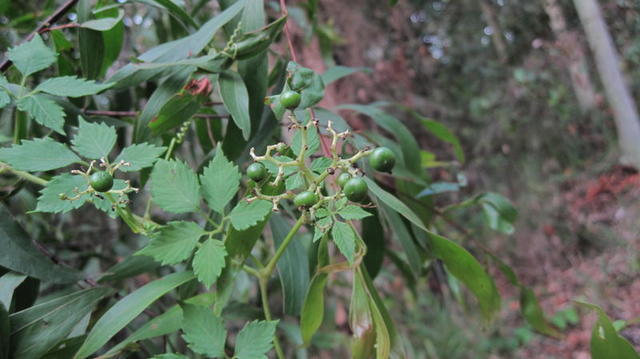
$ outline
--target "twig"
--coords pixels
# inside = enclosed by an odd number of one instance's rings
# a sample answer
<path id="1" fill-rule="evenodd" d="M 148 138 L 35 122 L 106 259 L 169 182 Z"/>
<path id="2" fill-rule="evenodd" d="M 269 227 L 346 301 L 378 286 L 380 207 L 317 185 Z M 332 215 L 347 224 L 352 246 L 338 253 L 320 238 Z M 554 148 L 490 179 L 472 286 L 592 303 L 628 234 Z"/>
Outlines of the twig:
<path id="1" fill-rule="evenodd" d="M 57 9 L 27 37 L 25 41 L 30 41 L 34 36 L 50 26 L 57 21 L 67 13 L 79 0 L 68 0 Z M 12 62 L 7 58 L 0 65 L 0 72 L 4 72 L 11 66 Z"/>

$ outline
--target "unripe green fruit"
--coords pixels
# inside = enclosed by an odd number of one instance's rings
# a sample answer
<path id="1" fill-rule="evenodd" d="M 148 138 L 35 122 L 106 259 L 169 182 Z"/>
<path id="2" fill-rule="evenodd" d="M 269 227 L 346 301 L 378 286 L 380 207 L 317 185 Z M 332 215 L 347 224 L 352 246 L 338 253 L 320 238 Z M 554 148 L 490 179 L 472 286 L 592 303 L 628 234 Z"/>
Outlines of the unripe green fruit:
<path id="1" fill-rule="evenodd" d="M 114 181 L 112 175 L 107 172 L 103 171 L 99 171 L 93 173 L 90 177 L 90 184 L 93 189 L 98 192 L 107 192 L 112 189 Z"/>
<path id="2" fill-rule="evenodd" d="M 298 194 L 294 199 L 294 205 L 297 207 L 303 207 L 307 208 L 312 206 L 316 204 L 319 200 L 318 196 L 315 192 L 306 191 Z"/>
<path id="3" fill-rule="evenodd" d="M 366 183 L 363 179 L 358 177 L 359 178 L 352 178 L 346 182 L 343 188 L 343 192 L 347 198 L 351 201 L 356 202 L 360 202 L 366 198 L 368 190 L 368 187 Z"/>
<path id="4" fill-rule="evenodd" d="M 297 92 L 288 90 L 280 95 L 280 102 L 285 108 L 289 109 L 293 109 L 297 107 L 301 102 L 301 95 Z"/>
<path id="5" fill-rule="evenodd" d="M 369 162 L 372 167 L 376 170 L 382 172 L 390 172 L 393 168 L 395 164 L 396 160 L 395 155 L 393 151 L 386 147 L 377 147 L 369 157 Z"/>
<path id="6" fill-rule="evenodd" d="M 350 173 L 344 172 L 337 177 L 336 182 L 340 187 L 340 188 L 344 188 L 345 184 L 353 177 L 349 174 Z"/>
<path id="7" fill-rule="evenodd" d="M 267 174 L 267 170 L 263 164 L 258 162 L 254 162 L 256 163 L 253 163 L 247 168 L 246 173 L 249 178 L 254 181 L 258 182 L 267 177 L 268 173 Z"/>
<path id="8" fill-rule="evenodd" d="M 261 192 L 266 195 L 271 196 L 276 196 L 281 194 L 285 192 L 286 188 L 285 185 L 284 180 L 280 180 L 278 184 L 276 186 L 273 182 L 276 178 L 272 176 L 267 182 L 262 185 Z"/>

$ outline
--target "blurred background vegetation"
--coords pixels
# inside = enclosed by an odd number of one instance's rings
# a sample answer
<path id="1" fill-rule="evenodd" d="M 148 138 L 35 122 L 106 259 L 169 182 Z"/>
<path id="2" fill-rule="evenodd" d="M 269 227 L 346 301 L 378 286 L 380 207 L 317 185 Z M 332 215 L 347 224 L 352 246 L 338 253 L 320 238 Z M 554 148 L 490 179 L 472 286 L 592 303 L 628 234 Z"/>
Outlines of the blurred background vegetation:
<path id="1" fill-rule="evenodd" d="M 640 178 L 635 168 L 621 164 L 614 115 L 573 1 L 558 0 L 486 0 L 398 1 L 393 7 L 381 0 L 319 0 L 317 13 L 310 13 L 310 1 L 289 1 L 295 44 L 303 63 L 319 72 L 335 64 L 368 69 L 330 85 L 323 106 L 332 107 L 339 103 L 365 103 L 385 101 L 401 104 L 388 109 L 407 124 L 426 151 L 422 156 L 434 183 L 447 183 L 432 197 L 437 207 L 490 190 L 511 199 L 520 214 L 512 235 L 485 228 L 481 212 L 473 216 L 466 212 L 454 218 L 463 228 L 445 222 L 462 238 L 475 237 L 516 269 L 524 284 L 534 289 L 555 325 L 566 334 L 562 339 L 542 338 L 512 312 L 518 304 L 517 293 L 506 286 L 506 279 L 496 272 L 499 287 L 505 295 L 504 315 L 492 325 L 484 325 L 450 278 L 439 277 L 437 270 L 428 280 L 408 285 L 393 266 L 386 266 L 376 282 L 385 292 L 389 307 L 413 358 L 588 358 L 590 328 L 594 318 L 571 302 L 582 297 L 603 306 L 613 318 L 624 319 L 617 323 L 631 343 L 640 348 L 640 280 L 637 273 L 640 268 Z M 600 0 L 600 8 L 619 55 L 619 63 L 632 97 L 637 100 L 640 89 L 640 6 L 637 0 Z M 126 34 L 121 64 L 147 47 L 185 35 L 179 23 L 160 9 L 143 6 L 127 8 L 123 30 Z M 0 0 L 0 50 L 19 42 L 62 2 L 53 0 Z M 459 138 L 466 161 L 429 133 L 421 120 L 405 109 L 410 108 L 449 127 Z M 94 228 L 109 228 L 91 218 L 72 240 L 64 230 L 71 224 L 61 222 L 55 235 L 67 245 L 86 246 Z M 178 5 L 198 6 L 197 16 L 205 20 L 217 6 L 217 1 L 173 0 Z M 346 326 L 343 301 L 329 303 L 335 324 Z M 347 336 L 326 332 L 318 346 L 337 347 Z M 353 127 L 362 129 L 372 125 L 356 114 L 344 111 Z M 116 99 L 125 111 L 140 97 L 123 94 Z M 91 271 L 92 261 L 85 261 L 85 271 Z M 71 22 L 77 15 L 72 11 L 66 15 Z M 70 48 L 62 56 L 77 56 Z"/>

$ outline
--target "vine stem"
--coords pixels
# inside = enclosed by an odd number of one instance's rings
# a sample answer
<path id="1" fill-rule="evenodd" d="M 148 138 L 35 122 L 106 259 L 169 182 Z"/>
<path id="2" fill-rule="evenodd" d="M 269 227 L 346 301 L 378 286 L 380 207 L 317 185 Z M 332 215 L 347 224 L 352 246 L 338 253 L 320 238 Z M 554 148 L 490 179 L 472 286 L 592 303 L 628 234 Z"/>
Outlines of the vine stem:
<path id="1" fill-rule="evenodd" d="M 267 264 L 264 269 L 261 270 L 261 277 L 268 279 L 271 275 L 275 269 L 277 263 L 283 254 L 287 247 L 294 237 L 295 235 L 304 223 L 306 218 L 303 213 L 298 219 L 293 228 L 292 228 L 276 251 L 275 255 L 271 259 Z"/>
<path id="2" fill-rule="evenodd" d="M 0 162 L 0 170 L 4 171 L 5 170 L 10 172 L 20 178 L 41 186 L 46 186 L 48 182 L 47 180 L 41 178 L 26 172 L 17 170 L 2 162 Z"/>
<path id="3" fill-rule="evenodd" d="M 300 216 L 295 224 L 276 251 L 274 255 L 264 268 L 262 268 L 258 271 L 255 271 L 258 277 L 261 298 L 264 315 L 266 320 L 271 321 L 272 317 L 269 305 L 268 290 L 268 283 L 278 261 L 282 256 L 288 245 L 293 239 L 298 231 L 304 223 L 306 218 L 304 214 Z M 274 334 L 274 337 L 273 341 L 277 356 L 280 359 L 285 359 L 285 356 L 279 341 L 278 336 Z"/>

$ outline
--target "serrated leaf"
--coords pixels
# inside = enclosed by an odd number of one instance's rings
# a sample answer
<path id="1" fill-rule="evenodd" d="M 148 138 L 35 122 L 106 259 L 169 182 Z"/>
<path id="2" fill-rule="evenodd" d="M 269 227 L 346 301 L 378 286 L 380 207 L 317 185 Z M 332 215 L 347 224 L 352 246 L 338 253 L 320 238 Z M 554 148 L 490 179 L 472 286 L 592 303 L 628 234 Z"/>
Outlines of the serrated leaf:
<path id="1" fill-rule="evenodd" d="M 43 70 L 53 64 L 56 60 L 56 53 L 49 48 L 37 33 L 30 41 L 9 49 L 6 56 L 11 60 L 16 67 L 24 76 L 28 76 L 36 72 Z"/>
<path id="2" fill-rule="evenodd" d="M 223 215 L 225 206 L 231 201 L 236 194 L 239 188 L 241 175 L 236 165 L 226 159 L 221 149 L 219 147 L 214 157 L 209 164 L 203 171 L 203 173 L 200 177 L 201 184 L 204 197 L 210 208 Z"/>
<path id="3" fill-rule="evenodd" d="M 231 115 L 234 122 L 242 131 L 243 137 L 247 141 L 251 133 L 251 122 L 249 114 L 249 95 L 246 87 L 240 75 L 234 72 L 227 71 L 221 73 L 218 80 L 219 90 L 224 104 Z"/>
<path id="4" fill-rule="evenodd" d="M 75 355 L 73 359 L 83 359 L 89 356 L 98 350 L 157 299 L 177 287 L 195 278 L 192 272 L 179 272 L 164 276 L 147 284 L 121 299 L 104 314 L 99 319 L 91 330 L 82 346 Z"/>
<path id="5" fill-rule="evenodd" d="M 65 213 L 71 210 L 79 208 L 89 199 L 91 195 L 85 194 L 76 199 L 79 192 L 85 191 L 88 187 L 88 182 L 83 176 L 77 175 L 71 175 L 69 172 L 53 177 L 40 192 L 37 206 L 35 212 L 58 213 Z M 61 194 L 68 198 L 74 198 L 74 200 L 66 199 L 62 199 Z"/>
<path id="6" fill-rule="evenodd" d="M 275 331 L 278 321 L 254 321 L 245 325 L 245 326 L 239 333 L 236 339 L 235 357 L 238 359 L 266 359 L 267 357 L 266 353 L 270 351 L 272 347 Z"/>
<path id="7" fill-rule="evenodd" d="M 301 173 L 296 173 L 286 178 L 285 182 L 285 186 L 287 191 L 291 191 L 302 187 L 305 183 L 304 178 Z"/>
<path id="8" fill-rule="evenodd" d="M 352 205 L 349 205 L 337 211 L 339 215 L 346 220 L 358 220 L 373 215 L 360 207 Z"/>
<path id="9" fill-rule="evenodd" d="M 319 157 L 314 160 L 311 165 L 311 170 L 319 174 L 321 174 L 332 164 L 332 160 L 330 158 L 324 157 Z"/>
<path id="10" fill-rule="evenodd" d="M 334 242 L 340 251 L 347 259 L 349 263 L 353 263 L 354 257 L 355 256 L 356 238 L 355 234 L 351 226 L 343 222 L 335 222 L 332 228 L 331 233 Z"/>
<path id="11" fill-rule="evenodd" d="M 121 153 L 117 157 L 114 162 L 115 163 L 123 161 L 131 165 L 119 167 L 119 171 L 132 172 L 139 171 L 144 168 L 151 167 L 157 161 L 158 157 L 166 151 L 166 147 L 160 147 L 147 143 L 141 143 L 137 144 L 134 144 L 123 149 Z"/>
<path id="12" fill-rule="evenodd" d="M 40 94 L 34 94 L 18 99 L 17 104 L 18 109 L 25 112 L 33 119 L 40 124 L 64 135 L 64 130 L 63 130 L 65 114 L 63 108 L 45 96 Z"/>
<path id="13" fill-rule="evenodd" d="M 96 159 L 107 158 L 117 139 L 116 129 L 103 123 L 90 123 L 79 117 L 79 129 L 77 134 L 72 141 L 74 150 L 84 157 L 91 159 Z"/>
<path id="14" fill-rule="evenodd" d="M 192 264 L 193 269 L 199 281 L 202 283 L 208 288 L 216 281 L 225 265 L 225 258 L 227 254 L 223 241 L 207 239 L 197 251 L 194 257 Z"/>
<path id="15" fill-rule="evenodd" d="M 243 230 L 255 225 L 266 217 L 272 211 L 272 203 L 265 200 L 257 200 L 249 202 L 243 200 L 232 210 L 229 216 L 233 227 L 238 230 Z"/>
<path id="16" fill-rule="evenodd" d="M 200 226 L 193 222 L 177 221 L 173 221 L 162 227 L 149 243 L 146 247 L 136 253 L 138 255 L 146 255 L 152 257 L 164 265 L 180 263 L 190 257 L 200 237 L 206 233 Z"/>
<path id="17" fill-rule="evenodd" d="M 51 94 L 52 95 L 68 97 L 81 97 L 96 94 L 113 86 L 113 84 L 99 84 L 92 80 L 81 79 L 74 76 L 64 76 L 62 77 L 57 77 L 46 80 L 36 87 L 35 91 L 39 91 Z"/>
<path id="18" fill-rule="evenodd" d="M 182 328 L 184 332 L 183 337 L 188 344 L 190 349 L 197 353 L 210 357 L 224 357 L 225 354 L 224 349 L 226 338 L 226 331 L 223 325 L 222 319 L 214 314 L 212 310 L 207 307 L 187 304 L 183 306 L 183 323 Z"/>
<path id="19" fill-rule="evenodd" d="M 320 146 L 320 139 L 315 129 L 311 129 L 307 131 L 307 145 L 308 147 L 305 153 L 305 156 L 308 157 L 315 153 L 319 150 Z M 298 156 L 301 150 L 302 142 L 302 131 L 298 130 L 294 135 L 292 139 L 291 148 L 296 156 Z"/>
<path id="20" fill-rule="evenodd" d="M 196 211 L 199 207 L 200 201 L 199 183 L 196 175 L 188 165 L 178 160 L 166 161 L 168 160 L 159 160 L 154 167 L 151 176 L 151 190 L 154 202 L 164 210 L 173 213 L 183 213 Z"/>
<path id="21" fill-rule="evenodd" d="M 25 140 L 19 145 L 14 145 L 9 148 L 4 148 L 0 149 L 0 160 L 9 164 L 14 168 L 18 170 L 29 171 L 47 171 L 64 167 L 80 161 L 80 158 L 63 144 L 56 141 L 50 138 Z"/>

